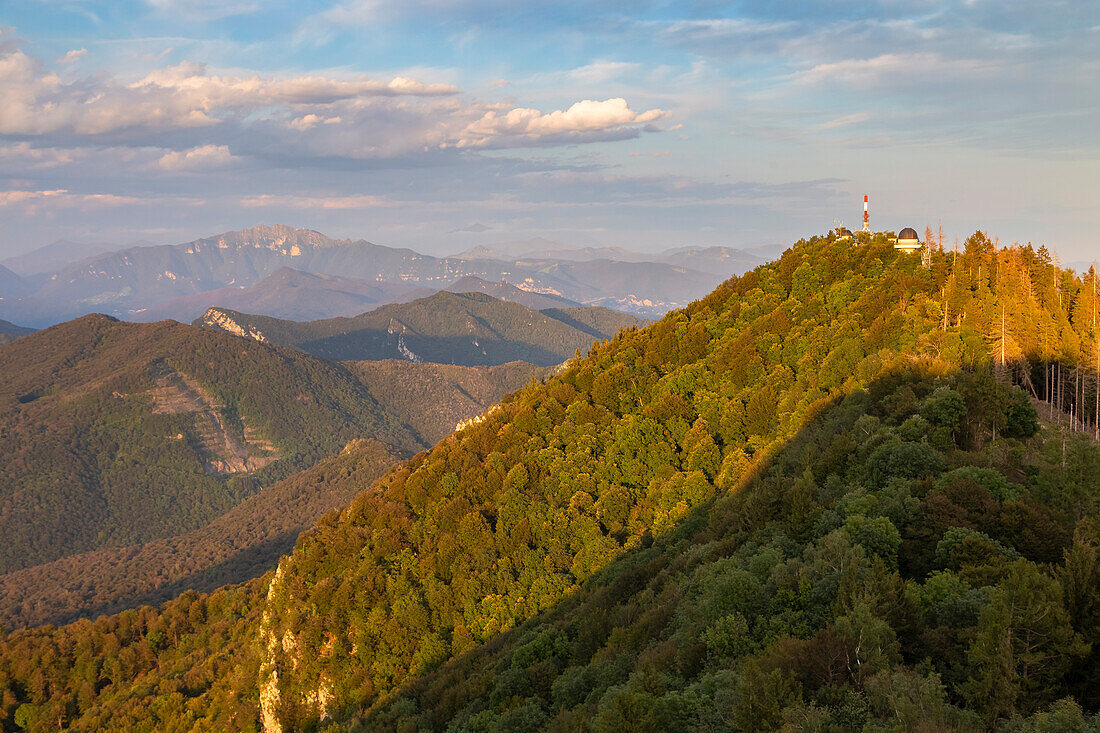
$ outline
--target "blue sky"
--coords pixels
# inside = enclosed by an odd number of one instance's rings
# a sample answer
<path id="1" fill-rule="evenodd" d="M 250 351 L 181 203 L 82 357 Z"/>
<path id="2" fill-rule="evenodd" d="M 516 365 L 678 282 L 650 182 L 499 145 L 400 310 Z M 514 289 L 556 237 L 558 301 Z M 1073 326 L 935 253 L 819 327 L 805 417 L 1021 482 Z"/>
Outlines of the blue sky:
<path id="1" fill-rule="evenodd" d="M 1071 261 L 1098 257 L 1100 170 L 1100 2 L 965 1 L 961 2 L 504 2 L 500 0 L 354 0 L 301 2 L 252 0 L 0 0 L 0 255 L 14 254 L 57 239 L 170 243 L 261 223 L 283 223 L 441 254 L 501 240 L 543 236 L 572 245 L 616 245 L 648 250 L 689 245 L 762 246 L 858 222 L 864 192 L 871 196 L 873 226 L 886 229 L 942 223 L 950 238 L 981 228 L 1004 241 L 1046 242 Z"/>

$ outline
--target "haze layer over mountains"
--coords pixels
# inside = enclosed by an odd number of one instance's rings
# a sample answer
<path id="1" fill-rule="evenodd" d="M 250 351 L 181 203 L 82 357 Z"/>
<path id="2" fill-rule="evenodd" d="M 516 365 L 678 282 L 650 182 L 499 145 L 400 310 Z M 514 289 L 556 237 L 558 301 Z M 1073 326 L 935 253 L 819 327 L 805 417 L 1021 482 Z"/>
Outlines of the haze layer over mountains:
<path id="1" fill-rule="evenodd" d="M 137 246 L 103 252 L 104 245 L 56 243 L 35 254 L 12 258 L 0 266 L 0 318 L 24 326 L 43 327 L 95 311 L 127 320 L 149 321 L 169 318 L 189 322 L 213 306 L 296 320 L 354 315 L 384 304 L 409 301 L 465 281 L 462 287 L 519 302 L 513 290 L 511 298 L 491 290 L 500 283 L 557 301 L 556 305 L 600 305 L 652 319 L 702 296 L 724 279 L 762 263 L 761 257 L 726 247 L 676 250 L 648 257 L 617 248 L 573 249 L 542 240 L 478 248 L 450 257 L 435 257 L 361 240 L 334 240 L 316 231 L 280 226 L 259 226 L 175 245 Z"/>

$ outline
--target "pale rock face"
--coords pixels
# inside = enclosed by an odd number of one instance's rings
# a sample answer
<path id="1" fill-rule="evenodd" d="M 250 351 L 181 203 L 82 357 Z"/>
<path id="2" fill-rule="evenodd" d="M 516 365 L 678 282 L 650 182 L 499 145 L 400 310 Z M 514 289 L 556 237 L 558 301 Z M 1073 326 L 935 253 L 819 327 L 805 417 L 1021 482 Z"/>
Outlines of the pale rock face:
<path id="1" fill-rule="evenodd" d="M 268 588 L 265 607 L 261 620 L 259 632 L 259 641 L 266 654 L 260 669 L 259 689 L 261 721 L 264 733 L 283 733 L 284 728 L 277 713 L 282 700 L 282 693 L 279 686 L 279 657 L 289 658 L 291 669 L 296 668 L 300 659 L 299 641 L 288 629 L 280 640 L 275 632 L 275 619 L 271 613 L 270 607 L 280 589 L 285 576 L 284 562 L 280 562 Z M 304 697 L 303 702 L 316 711 L 320 720 L 324 721 L 330 717 L 335 697 L 332 681 L 327 675 L 322 674 L 317 687 Z M 331 653 L 331 640 L 321 651 L 325 655 Z"/>
<path id="2" fill-rule="evenodd" d="M 262 726 L 265 733 L 283 733 L 283 729 L 277 713 L 281 700 L 279 688 L 278 672 L 275 665 L 275 653 L 278 643 L 273 632 L 273 620 L 265 607 L 260 626 L 260 643 L 266 649 L 267 655 L 261 667 L 259 685 L 259 691 Z M 271 603 L 284 576 L 284 565 L 281 561 L 268 588 L 267 603 Z"/>
<path id="3" fill-rule="evenodd" d="M 499 405 L 493 405 L 483 414 L 461 421 L 456 424 L 455 431 L 456 433 L 461 431 L 466 428 L 482 423 L 491 415 L 499 409 Z"/>
<path id="4" fill-rule="evenodd" d="M 263 342 L 267 340 L 264 334 L 258 329 L 245 327 L 235 321 L 226 313 L 216 308 L 209 308 L 203 317 L 203 324 L 212 327 L 220 329 L 232 334 Z"/>

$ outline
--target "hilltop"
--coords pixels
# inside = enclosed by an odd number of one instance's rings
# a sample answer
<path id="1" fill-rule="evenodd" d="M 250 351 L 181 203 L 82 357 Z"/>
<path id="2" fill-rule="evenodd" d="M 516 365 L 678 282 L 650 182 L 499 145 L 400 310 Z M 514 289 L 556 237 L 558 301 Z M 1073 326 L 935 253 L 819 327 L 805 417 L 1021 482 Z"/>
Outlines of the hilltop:
<path id="1" fill-rule="evenodd" d="M 455 293 L 443 291 L 409 303 L 388 305 L 354 317 L 297 322 L 239 313 L 219 308 L 210 309 L 195 325 L 219 329 L 261 341 L 298 348 L 323 358 L 338 360 L 369 360 L 392 359 L 477 366 L 519 361 L 548 366 L 565 361 L 579 349 L 586 350 L 595 341 L 611 337 L 619 329 L 645 325 L 640 318 L 603 309 L 556 309 L 537 311 L 481 293 Z"/>
<path id="2" fill-rule="evenodd" d="M 0 640 L 5 720 L 44 730 L 63 715 L 76 730 L 123 724 L 137 727 L 396 730 L 669 729 L 1085 729 L 1096 724 L 1099 641 L 1100 449 L 1081 433 L 1044 425 L 1031 397 L 1083 418 L 1096 395 L 1090 358 L 1097 347 L 1095 284 L 1053 267 L 1040 249 L 999 250 L 977 233 L 957 260 L 937 252 L 928 270 L 878 236 L 864 246 L 817 237 L 797 243 L 776 262 L 726 282 L 710 295 L 644 329 L 625 330 L 543 383 L 532 383 L 475 423 L 375 480 L 352 469 L 338 480 L 362 487 L 350 505 L 323 518 L 263 581 L 58 629 L 23 630 Z"/>

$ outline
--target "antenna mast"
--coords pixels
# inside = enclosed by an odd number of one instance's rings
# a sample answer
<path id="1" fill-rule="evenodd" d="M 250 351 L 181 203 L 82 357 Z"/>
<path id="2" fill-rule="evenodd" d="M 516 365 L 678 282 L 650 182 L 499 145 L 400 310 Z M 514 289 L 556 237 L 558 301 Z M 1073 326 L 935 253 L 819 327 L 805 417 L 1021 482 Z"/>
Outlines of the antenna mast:
<path id="1" fill-rule="evenodd" d="M 868 197 L 865 193 L 864 201 L 864 205 L 863 222 L 862 231 L 870 233 L 869 220 Z"/>

